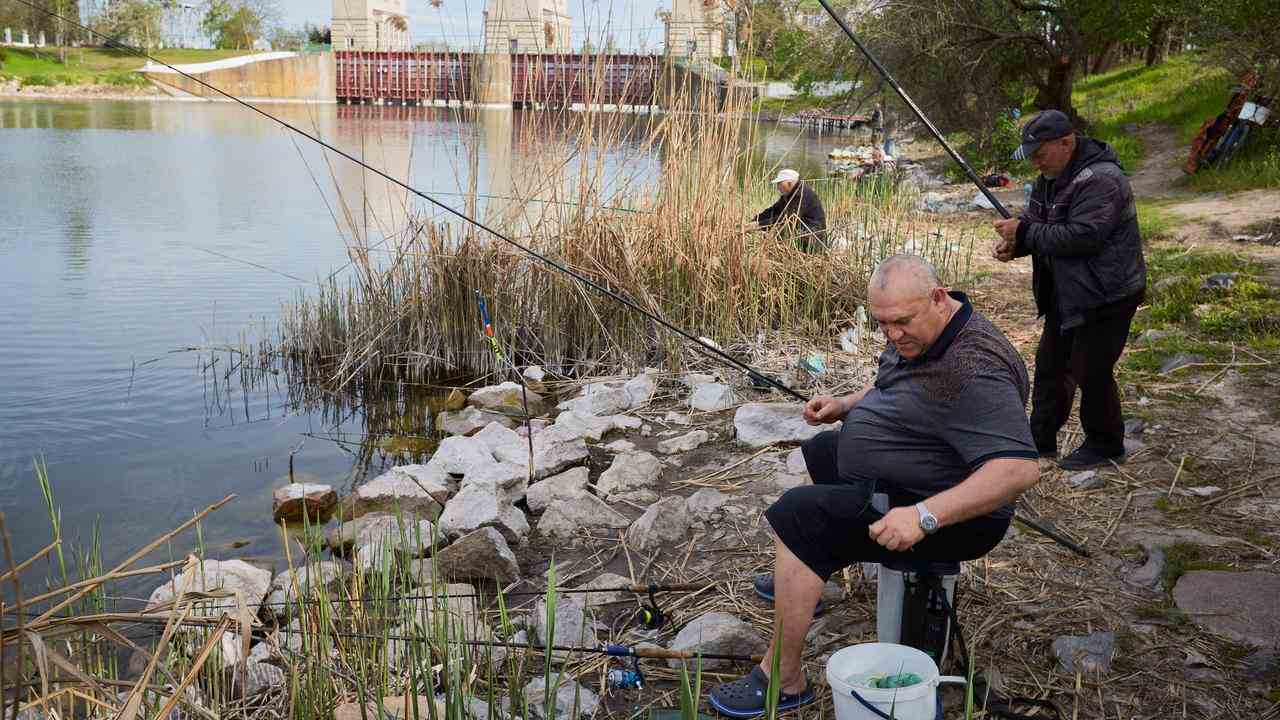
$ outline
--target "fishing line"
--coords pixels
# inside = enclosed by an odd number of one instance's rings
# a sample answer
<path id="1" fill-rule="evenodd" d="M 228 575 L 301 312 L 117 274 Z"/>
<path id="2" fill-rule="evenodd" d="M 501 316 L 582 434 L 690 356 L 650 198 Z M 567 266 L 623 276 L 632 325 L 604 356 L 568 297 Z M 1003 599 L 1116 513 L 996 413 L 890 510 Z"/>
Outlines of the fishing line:
<path id="1" fill-rule="evenodd" d="M 802 402 L 807 402 L 808 398 L 773 378 L 758 372 L 750 366 L 716 347 L 706 344 L 695 336 L 643 307 L 629 298 L 596 282 L 561 263 L 513 240 L 502 233 L 376 168 L 331 144 L 268 112 L 172 65 L 155 58 L 143 50 L 116 41 L 78 22 L 46 9 L 28 0 L 15 0 L 19 3 L 78 28 L 106 41 L 108 46 L 122 49 L 163 67 L 224 97 L 306 138 L 424 200 L 459 219 L 469 223 L 516 249 L 571 277 L 586 286 L 628 307 L 658 325 L 684 338 L 702 354 L 713 359 L 718 359 L 746 372 L 751 378 L 768 384 Z"/>

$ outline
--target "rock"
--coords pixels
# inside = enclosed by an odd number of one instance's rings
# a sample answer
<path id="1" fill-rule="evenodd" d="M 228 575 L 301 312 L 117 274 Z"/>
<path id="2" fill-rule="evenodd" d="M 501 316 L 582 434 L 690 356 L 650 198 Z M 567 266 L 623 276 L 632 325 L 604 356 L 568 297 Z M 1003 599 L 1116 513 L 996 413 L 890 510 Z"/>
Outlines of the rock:
<path id="1" fill-rule="evenodd" d="M 541 512 L 551 505 L 560 501 L 582 496 L 588 493 L 589 473 L 586 467 L 577 467 L 560 474 L 553 476 L 529 486 L 526 495 L 526 501 L 531 511 L 535 512 Z"/>
<path id="2" fill-rule="evenodd" d="M 527 437 L 523 437 L 511 429 L 496 423 L 492 423 L 475 434 L 473 438 L 484 446 L 493 457 L 502 462 L 518 465 L 526 464 L 529 456 L 529 442 Z"/>
<path id="3" fill-rule="evenodd" d="M 399 604 L 405 620 L 390 634 L 402 636 L 435 635 L 432 628 L 448 628 L 449 637 L 472 640 L 483 639 L 487 633 L 477 599 L 475 587 L 469 584 L 449 583 L 434 586 L 430 593 L 404 600 Z M 402 656 L 408 652 L 407 643 L 396 648 L 394 653 L 389 645 L 388 653 Z M 454 631 L 460 629 L 461 633 Z"/>
<path id="4" fill-rule="evenodd" d="M 443 545 L 442 539 L 431 521 L 406 515 L 397 515 L 390 513 L 371 513 L 343 523 L 328 534 L 327 543 L 331 548 L 341 549 L 353 546 L 357 548 L 385 543 L 397 553 L 412 557 L 424 556 L 431 548 L 433 539 L 437 546 Z"/>
<path id="5" fill-rule="evenodd" d="M 148 608 L 173 601 L 177 590 L 190 580 L 186 587 L 187 592 L 210 593 L 220 591 L 231 593 L 238 597 L 251 614 L 257 613 L 269 589 L 272 577 L 271 572 L 251 565 L 243 560 L 217 560 L 209 559 L 197 564 L 194 568 L 180 573 L 173 580 L 158 587 L 152 592 L 147 604 Z M 224 611 L 236 616 L 239 605 L 235 597 L 226 597 L 199 602 L 191 611 L 192 616 L 203 617 L 220 615 Z"/>
<path id="6" fill-rule="evenodd" d="M 776 443 L 803 442 L 823 431 L 835 429 L 839 426 L 834 424 L 814 426 L 808 425 L 803 418 L 803 405 L 796 403 L 750 403 L 739 407 L 733 419 L 738 442 L 753 448 L 762 448 Z"/>
<path id="7" fill-rule="evenodd" d="M 1139 440 L 1127 437 L 1123 440 L 1125 456 L 1131 456 L 1145 449 L 1146 448 L 1146 444 Z"/>
<path id="8" fill-rule="evenodd" d="M 465 486 L 447 505 L 439 520 L 441 529 L 446 536 L 453 539 L 485 527 L 492 527 L 499 531 L 507 542 L 519 544 L 527 537 L 530 528 L 524 513 L 515 507 L 509 495 L 497 488 L 476 484 Z"/>
<path id="9" fill-rule="evenodd" d="M 407 695 L 389 697 L 383 698 L 383 707 L 387 720 L 428 720 L 433 717 L 440 719 L 447 717 L 446 706 L 443 700 L 422 695 L 415 696 Z M 434 705 L 434 716 L 431 712 Z"/>
<path id="10" fill-rule="evenodd" d="M 481 467 L 466 475 L 461 482 L 461 488 L 467 488 L 473 486 L 482 487 L 494 492 L 504 492 L 513 503 L 524 499 L 527 488 L 529 472 L 527 465 L 518 465 L 506 462 L 495 462 Z"/>
<path id="11" fill-rule="evenodd" d="M 634 593 L 616 589 L 632 585 L 629 579 L 615 573 L 605 572 L 592 580 L 576 587 L 575 590 L 605 590 L 601 592 L 583 593 L 574 596 L 582 599 L 585 606 L 590 609 L 631 600 L 635 597 Z"/>
<path id="12" fill-rule="evenodd" d="M 295 483 L 278 488 L 273 493 L 273 517 L 276 522 L 285 521 L 291 523 L 302 522 L 304 517 L 310 518 L 314 521 L 321 520 L 336 506 L 338 498 L 335 490 L 330 485 L 314 484 L 299 484 Z"/>
<path id="13" fill-rule="evenodd" d="M 1238 277 L 1238 273 L 1234 272 L 1224 272 L 1211 274 L 1201 283 L 1200 291 L 1227 291 L 1234 287 Z"/>
<path id="14" fill-rule="evenodd" d="M 653 504 L 632 525 L 627 532 L 627 541 L 633 547 L 642 550 L 648 550 L 684 540 L 689 529 L 690 522 L 684 499 L 678 496 L 665 498 Z"/>
<path id="15" fill-rule="evenodd" d="M 562 472 L 573 466 L 580 464 L 588 458 L 590 453 L 584 440 L 580 439 L 568 442 L 539 442 L 539 438 L 535 436 L 534 475 L 535 479 L 545 478 Z"/>
<path id="16" fill-rule="evenodd" d="M 1183 488 L 1183 492 L 1197 497 L 1210 497 L 1223 491 L 1221 487 L 1209 485 L 1211 486 L 1195 486 Z"/>
<path id="17" fill-rule="evenodd" d="M 547 507 L 537 525 L 538 533 L 548 538 L 571 538 L 581 529 L 618 529 L 625 528 L 631 523 L 628 519 L 589 492 L 581 496 L 562 500 Z"/>
<path id="18" fill-rule="evenodd" d="M 522 373 L 522 377 L 526 388 L 531 391 L 544 395 L 548 392 L 545 383 L 547 374 L 543 368 L 536 365 L 527 367 Z"/>
<path id="19" fill-rule="evenodd" d="M 647 423 L 642 425 L 640 429 L 640 433 L 642 437 L 650 437 L 652 434 L 652 426 Z"/>
<path id="20" fill-rule="evenodd" d="M 690 398 L 690 406 L 693 410 L 703 412 L 715 412 L 729 409 L 737 403 L 737 397 L 730 386 L 718 383 L 705 383 L 694 388 Z"/>
<path id="21" fill-rule="evenodd" d="M 812 483 L 807 473 L 797 475 L 781 472 L 775 472 L 759 478 L 752 483 L 753 490 L 759 495 L 780 495 L 790 489 Z"/>
<path id="22" fill-rule="evenodd" d="M 613 415 L 611 418 L 615 429 L 622 430 L 635 430 L 640 428 L 644 422 L 638 417 L 627 415 Z"/>
<path id="23" fill-rule="evenodd" d="M 272 689 L 284 686 L 286 681 L 285 675 L 281 669 L 267 662 L 270 658 L 272 653 L 270 645 L 264 642 L 258 642 L 251 650 L 245 667 L 243 692 L 240 692 L 241 674 L 238 670 L 232 672 L 232 690 L 242 697 L 250 697 Z"/>
<path id="24" fill-rule="evenodd" d="M 636 445 L 629 441 L 619 439 L 604 445 L 604 448 L 614 453 L 620 454 L 634 451 L 636 449 Z"/>
<path id="25" fill-rule="evenodd" d="M 1127 437 L 1136 437 L 1140 436 L 1145 432 L 1146 426 L 1146 422 L 1140 418 L 1130 418 L 1125 421 L 1124 426 L 1124 432 Z"/>
<path id="26" fill-rule="evenodd" d="M 586 415 L 607 416 L 621 413 L 631 408 L 631 395 L 622 384 L 601 382 L 584 386 L 578 396 L 570 400 L 560 403 L 557 407 L 564 411 L 571 411 Z"/>
<path id="27" fill-rule="evenodd" d="M 487 442 L 478 438 L 479 432 L 476 437 L 468 437 L 456 436 L 443 439 L 428 462 L 428 467 L 455 476 L 463 476 L 476 469 L 493 462 L 495 457 Z M 485 428 L 496 427 L 493 422 Z"/>
<path id="28" fill-rule="evenodd" d="M 562 646 L 585 646 L 590 647 L 595 645 L 594 618 L 579 598 L 573 595 L 561 595 L 557 597 L 554 616 L 554 634 L 551 644 Z M 545 597 L 538 600 L 531 616 L 531 637 L 534 644 L 543 646 L 547 643 L 549 630 L 547 624 L 548 604 Z"/>
<path id="29" fill-rule="evenodd" d="M 472 435 L 493 422 L 508 428 L 515 428 L 520 424 L 518 420 L 498 413 L 489 412 L 472 407 L 467 407 L 461 410 L 453 412 L 442 412 L 437 415 L 436 422 L 436 427 L 447 435 L 464 436 Z"/>
<path id="30" fill-rule="evenodd" d="M 1179 543 L 1191 544 L 1217 548 L 1226 546 L 1234 542 L 1232 538 L 1206 533 L 1198 530 L 1187 528 L 1162 528 L 1158 530 L 1136 530 L 1126 534 L 1129 539 L 1145 548 L 1154 547 L 1164 548 Z"/>
<path id="31" fill-rule="evenodd" d="M 1147 346 L 1151 346 L 1156 344 L 1165 339 L 1175 336 L 1177 334 L 1172 331 L 1155 329 L 1148 329 L 1139 335 L 1136 343 Z"/>
<path id="32" fill-rule="evenodd" d="M 668 455 L 690 451 L 700 446 L 708 440 L 710 436 L 705 430 L 698 429 L 677 437 L 658 442 L 657 448 L 660 453 Z"/>
<path id="33" fill-rule="evenodd" d="M 446 581 L 436 573 L 434 558 L 423 558 L 409 560 L 405 565 L 405 571 L 408 581 L 415 587 L 424 587 L 428 588 L 442 584 Z"/>
<path id="34" fill-rule="evenodd" d="M 489 579 L 505 585 L 520 579 L 519 563 L 500 532 L 491 527 L 484 527 L 465 535 L 434 555 L 436 566 L 441 575 L 449 579 Z"/>
<path id="35" fill-rule="evenodd" d="M 718 510 L 729 501 L 728 496 L 721 492 L 712 488 L 701 488 L 686 500 L 686 509 L 691 519 L 704 519 L 712 513 Z"/>
<path id="36" fill-rule="evenodd" d="M 1257 650 L 1245 657 L 1242 663 L 1242 673 L 1245 679 L 1252 681 L 1263 681 L 1267 680 L 1280 671 L 1280 653 L 1275 649 L 1264 649 Z"/>
<path id="37" fill-rule="evenodd" d="M 1085 675 L 1103 676 L 1109 673 L 1115 649 L 1115 634 L 1108 632 L 1096 632 L 1087 636 L 1060 636 L 1052 642 L 1052 652 L 1057 659 L 1061 670 L 1065 673 L 1075 675 L 1078 671 Z"/>
<path id="38" fill-rule="evenodd" d="M 1177 607 L 1186 614 L 1193 623 L 1211 633 L 1235 642 L 1259 647 L 1280 648 L 1280 574 L 1260 571 L 1240 572 L 1218 571 L 1192 571 L 1180 576 L 1173 590 L 1173 598 Z"/>
<path id="39" fill-rule="evenodd" d="M 360 517 L 372 513 L 405 513 L 433 520 L 438 517 L 451 491 L 450 482 L 447 474 L 430 466 L 412 465 L 394 468 L 358 488 L 353 496 L 351 512 L 353 517 Z"/>
<path id="40" fill-rule="evenodd" d="M 670 650 L 685 651 L 696 651 L 709 654 L 727 654 L 750 655 L 762 653 L 767 647 L 765 639 L 749 624 L 730 614 L 722 612 L 710 612 L 698 617 L 681 629 L 669 646 Z M 728 666 L 728 660 L 703 660 L 700 667 L 705 671 Z M 679 668 L 685 660 L 667 660 L 669 667 Z"/>
<path id="41" fill-rule="evenodd" d="M 1162 294 L 1167 292 L 1176 287 L 1184 281 L 1181 276 L 1172 275 L 1160 279 L 1154 284 L 1152 288 L 1155 294 Z"/>
<path id="42" fill-rule="evenodd" d="M 1158 371 L 1162 374 L 1167 374 L 1186 366 L 1205 362 L 1205 358 L 1199 354 L 1180 352 L 1164 361 Z"/>
<path id="43" fill-rule="evenodd" d="M 787 455 L 786 462 L 786 470 L 787 474 L 796 475 L 808 475 L 808 468 L 801 448 L 795 448 Z"/>
<path id="44" fill-rule="evenodd" d="M 285 571 L 275 577 L 271 582 L 266 600 L 267 609 L 279 617 L 291 617 L 300 593 L 303 599 L 314 598 L 319 592 L 327 592 L 340 586 L 351 572 L 351 565 L 340 560 L 323 560 Z"/>
<path id="45" fill-rule="evenodd" d="M 1094 470 L 1088 470 L 1071 475 L 1067 481 L 1070 486 L 1075 489 L 1085 491 L 1095 489 L 1104 486 L 1107 480 Z"/>
<path id="46" fill-rule="evenodd" d="M 596 492 L 609 502 L 620 497 L 652 499 L 657 497 L 653 490 L 662 472 L 662 462 L 655 456 L 647 452 L 634 452 L 615 456 L 610 467 L 601 474 L 596 483 Z"/>
<path id="47" fill-rule="evenodd" d="M 608 432 L 615 428 L 613 416 L 602 417 L 594 415 L 586 415 L 573 411 L 566 411 L 557 416 L 554 425 L 577 437 L 588 439 L 594 442 L 598 441 Z"/>
<path id="48" fill-rule="evenodd" d="M 1139 587 L 1155 588 L 1162 577 L 1165 565 L 1165 555 L 1162 547 L 1153 546 L 1146 548 L 1147 559 L 1144 565 L 1127 573 L 1125 577 L 1126 582 Z"/>
<path id="49" fill-rule="evenodd" d="M 538 677 L 532 680 L 523 688 L 523 695 L 532 720 L 576 720 L 580 717 L 589 717 L 595 714 L 599 705 L 599 699 L 592 691 L 567 678 L 558 685 L 553 696 L 553 708 L 554 716 L 549 719 L 546 715 L 546 696 L 547 679 Z"/>
<path id="50" fill-rule="evenodd" d="M 520 417 L 525 415 L 524 399 L 527 394 L 528 416 L 535 417 L 546 413 L 545 402 L 541 395 L 531 390 L 526 391 L 520 384 L 508 381 L 498 385 L 482 388 L 472 393 L 468 399 L 468 404 L 479 409 L 492 411 Z"/>
<path id="51" fill-rule="evenodd" d="M 636 376 L 627 382 L 624 387 L 629 397 L 629 409 L 640 407 L 649 403 L 657 389 L 657 377 L 658 371 L 653 369 L 647 369 L 642 373 Z"/>
<path id="52" fill-rule="evenodd" d="M 459 411 L 466 407 L 467 397 L 459 388 L 452 388 L 446 398 L 444 405 L 445 411 Z"/>

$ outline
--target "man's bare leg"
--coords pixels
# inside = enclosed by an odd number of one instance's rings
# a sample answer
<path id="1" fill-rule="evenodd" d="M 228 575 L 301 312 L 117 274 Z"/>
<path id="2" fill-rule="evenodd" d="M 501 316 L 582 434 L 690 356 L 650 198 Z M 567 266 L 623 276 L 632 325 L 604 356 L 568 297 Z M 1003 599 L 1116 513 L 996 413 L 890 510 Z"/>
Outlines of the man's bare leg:
<path id="1" fill-rule="evenodd" d="M 774 640 L 760 665 L 767 675 L 772 668 L 772 656 L 775 651 L 780 652 L 780 685 L 783 693 L 796 694 L 805 690 L 805 680 L 801 667 L 802 652 L 808 630 L 813 618 L 815 608 L 823 590 L 824 582 L 785 546 L 775 535 L 774 604 L 775 611 Z M 783 641 L 779 649 L 777 640 L 780 628 L 786 628 L 781 632 Z"/>

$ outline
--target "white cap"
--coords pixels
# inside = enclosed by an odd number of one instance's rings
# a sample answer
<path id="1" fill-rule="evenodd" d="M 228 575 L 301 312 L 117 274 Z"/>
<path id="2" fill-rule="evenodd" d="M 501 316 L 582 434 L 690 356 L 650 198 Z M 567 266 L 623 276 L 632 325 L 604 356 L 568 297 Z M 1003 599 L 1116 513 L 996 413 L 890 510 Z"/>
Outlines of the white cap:
<path id="1" fill-rule="evenodd" d="M 786 181 L 797 181 L 801 178 L 798 172 L 792 169 L 784 169 L 779 171 L 778 175 L 774 179 L 770 181 L 770 184 L 777 184 Z"/>

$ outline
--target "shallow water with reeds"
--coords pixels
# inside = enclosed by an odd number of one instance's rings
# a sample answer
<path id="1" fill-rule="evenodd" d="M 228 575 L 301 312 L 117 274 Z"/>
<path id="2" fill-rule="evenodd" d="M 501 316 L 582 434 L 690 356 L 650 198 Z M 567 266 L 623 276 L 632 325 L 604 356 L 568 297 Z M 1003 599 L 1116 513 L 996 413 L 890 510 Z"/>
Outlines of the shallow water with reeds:
<path id="1" fill-rule="evenodd" d="M 301 404 L 282 375 L 261 375 L 246 382 L 239 350 L 276 336 L 282 306 L 336 272 L 342 281 L 350 272 L 347 244 L 358 237 L 372 247 L 397 230 L 407 206 L 433 218 L 431 209 L 339 158 L 328 156 L 238 106 L 165 102 L 0 102 L 0 279 L 6 306 L 0 322 L 0 501 L 19 559 L 48 543 L 52 524 L 33 464 L 45 462 L 66 538 L 84 546 L 98 532 L 103 561 L 110 563 L 230 492 L 240 496 L 202 529 L 211 556 L 264 556 L 274 557 L 282 547 L 270 518 L 270 493 L 288 474 L 291 455 L 295 472 L 345 489 L 388 459 L 385 451 L 362 443 L 371 409 L 323 399 Z M 520 131 L 528 117 L 507 112 L 469 123 L 450 110 L 280 105 L 270 110 L 459 208 L 494 217 L 509 208 L 508 194 L 538 195 L 520 179 L 541 174 L 528 143 L 569 142 L 549 124 L 538 124 L 539 141 Z M 854 138 L 806 135 L 793 127 L 764 126 L 756 150 L 770 166 L 793 165 L 809 175 L 820 172 L 827 151 Z M 639 143 L 609 149 L 601 186 L 624 189 L 610 196 L 620 202 L 640 197 L 663 163 L 660 151 Z M 429 403 L 402 399 L 377 409 L 378 422 L 412 439 L 429 425 Z"/>

